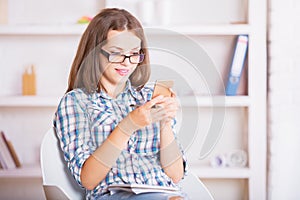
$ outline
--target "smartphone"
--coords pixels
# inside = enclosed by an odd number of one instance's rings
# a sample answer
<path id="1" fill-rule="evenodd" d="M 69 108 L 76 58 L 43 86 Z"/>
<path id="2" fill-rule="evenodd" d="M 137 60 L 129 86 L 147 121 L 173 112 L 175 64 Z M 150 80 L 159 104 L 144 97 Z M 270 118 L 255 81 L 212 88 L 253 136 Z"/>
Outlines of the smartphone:
<path id="1" fill-rule="evenodd" d="M 174 81 L 172 80 L 157 80 L 155 83 L 154 90 L 152 95 L 152 99 L 160 95 L 163 95 L 165 97 L 171 97 L 171 93 L 170 88 L 172 88 L 174 84 Z"/>

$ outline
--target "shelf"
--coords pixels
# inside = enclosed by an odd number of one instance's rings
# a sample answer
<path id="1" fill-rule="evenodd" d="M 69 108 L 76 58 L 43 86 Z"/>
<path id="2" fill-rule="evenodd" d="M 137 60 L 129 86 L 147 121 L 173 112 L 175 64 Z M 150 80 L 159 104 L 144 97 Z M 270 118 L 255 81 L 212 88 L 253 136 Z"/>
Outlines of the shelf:
<path id="1" fill-rule="evenodd" d="M 189 96 L 179 96 L 180 103 L 182 107 L 239 107 L 246 107 L 250 106 L 251 102 L 250 97 L 246 96 Z M 56 107 L 60 101 L 60 97 L 48 96 L 2 96 L 0 99 L 0 107 Z"/>
<path id="2" fill-rule="evenodd" d="M 246 107 L 250 106 L 251 102 L 250 97 L 246 96 L 195 96 L 197 97 L 191 96 L 186 96 L 182 97 L 179 96 L 180 103 L 182 107 L 239 107 Z M 59 104 L 60 97 L 48 96 L 4 96 L 0 98 L 0 107 L 55 107 Z"/>
<path id="3" fill-rule="evenodd" d="M 41 178 L 42 176 L 41 170 L 40 166 L 24 166 L 24 167 L 13 169 L 4 169 L 6 170 L 1 169 L 0 172 L 0 178 Z"/>
<path id="4" fill-rule="evenodd" d="M 250 106 L 251 102 L 250 97 L 246 96 L 187 96 L 181 97 L 179 96 L 181 106 L 184 107 L 197 107 L 195 106 L 202 107 L 246 107 Z"/>
<path id="5" fill-rule="evenodd" d="M 200 178 L 215 179 L 238 179 L 249 178 L 250 176 L 250 170 L 247 168 L 219 168 L 203 167 L 195 166 L 191 165 L 189 170 L 191 171 Z M 39 178 L 42 176 L 40 167 L 38 166 L 26 166 L 28 167 L 23 167 L 14 169 L 4 170 L 0 170 L 0 178 L 30 178 L 28 177 L 35 178 Z"/>
<path id="6" fill-rule="evenodd" d="M 179 33 L 187 35 L 230 35 L 249 34 L 251 31 L 251 26 L 247 24 L 219 24 L 215 25 L 196 25 L 174 26 L 150 26 L 152 27 L 144 26 L 145 30 L 150 34 L 166 34 Z M 0 25 L 0 35 L 72 35 L 79 36 L 83 33 L 87 26 L 88 25 L 74 24 L 68 24 L 66 25 Z"/>
<path id="7" fill-rule="evenodd" d="M 75 24 L 71 25 L 1 25 L 0 28 L 0 35 L 77 35 L 81 35 L 84 31 L 86 29 L 87 25 Z"/>
<path id="8" fill-rule="evenodd" d="M 60 99 L 59 97 L 49 96 L 4 96 L 0 97 L 0 107 L 57 107 L 58 104 Z"/>
<path id="9" fill-rule="evenodd" d="M 250 178 L 250 169 L 248 168 L 214 168 L 206 166 L 192 165 L 192 163 L 189 170 L 191 171 L 200 178 L 209 179 L 246 179 Z"/>
<path id="10" fill-rule="evenodd" d="M 153 34 L 166 35 L 171 33 L 163 30 L 168 30 L 172 32 L 179 33 L 187 35 L 231 35 L 250 34 L 251 32 L 251 26 L 247 24 L 222 24 L 208 25 L 202 24 L 204 25 L 195 25 L 175 26 L 161 26 L 145 27 L 147 34 L 147 29 L 150 29 L 149 33 Z"/>

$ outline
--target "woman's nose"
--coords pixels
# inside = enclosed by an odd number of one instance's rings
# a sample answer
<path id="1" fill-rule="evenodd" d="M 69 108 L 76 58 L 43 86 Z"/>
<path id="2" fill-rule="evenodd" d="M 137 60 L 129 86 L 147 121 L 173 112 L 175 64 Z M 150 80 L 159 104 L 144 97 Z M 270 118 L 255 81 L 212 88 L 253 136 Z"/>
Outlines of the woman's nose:
<path id="1" fill-rule="evenodd" d="M 126 66 L 127 66 L 131 64 L 130 59 L 130 57 L 125 57 L 124 61 L 121 63 Z"/>

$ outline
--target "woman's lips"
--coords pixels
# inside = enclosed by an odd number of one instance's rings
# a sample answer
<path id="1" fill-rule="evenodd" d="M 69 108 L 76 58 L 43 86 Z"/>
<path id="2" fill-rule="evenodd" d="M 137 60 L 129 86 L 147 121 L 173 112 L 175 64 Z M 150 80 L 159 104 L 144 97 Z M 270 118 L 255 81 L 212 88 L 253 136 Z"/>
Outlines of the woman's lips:
<path id="1" fill-rule="evenodd" d="M 125 76 L 129 73 L 129 69 L 115 69 L 118 74 L 122 76 Z"/>

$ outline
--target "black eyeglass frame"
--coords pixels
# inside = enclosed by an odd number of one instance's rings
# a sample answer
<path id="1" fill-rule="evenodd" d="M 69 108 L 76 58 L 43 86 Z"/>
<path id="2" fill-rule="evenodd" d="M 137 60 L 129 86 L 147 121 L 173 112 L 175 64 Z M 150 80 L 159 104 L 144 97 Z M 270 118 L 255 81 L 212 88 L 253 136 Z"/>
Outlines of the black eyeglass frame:
<path id="1" fill-rule="evenodd" d="M 131 64 L 138 64 L 143 62 L 145 57 L 145 54 L 143 53 L 135 54 L 131 55 L 117 54 L 119 56 L 123 56 L 123 60 L 119 62 L 114 61 L 113 62 L 110 58 L 111 55 L 115 55 L 112 53 L 110 53 L 104 50 L 105 49 L 100 49 L 100 53 L 106 57 L 110 63 L 122 63 L 124 62 L 126 58 L 128 58 Z M 132 56 L 139 56 L 139 62 L 132 62 L 131 59 Z M 142 50 L 141 51 L 142 53 Z"/>

